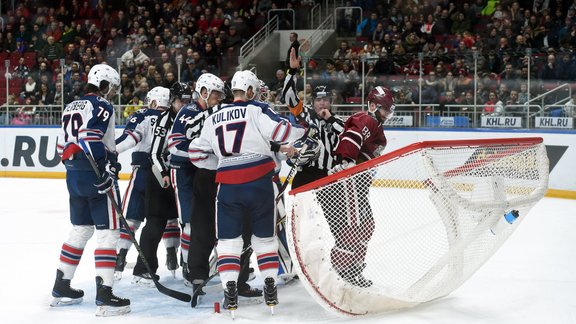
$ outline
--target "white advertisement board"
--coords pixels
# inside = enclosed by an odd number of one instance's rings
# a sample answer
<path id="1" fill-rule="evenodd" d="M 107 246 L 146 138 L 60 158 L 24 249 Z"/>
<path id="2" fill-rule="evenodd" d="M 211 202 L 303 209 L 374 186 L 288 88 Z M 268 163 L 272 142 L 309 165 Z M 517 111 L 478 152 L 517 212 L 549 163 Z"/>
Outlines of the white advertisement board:
<path id="1" fill-rule="evenodd" d="M 518 128 L 522 127 L 522 117 L 497 117 L 481 116 L 481 127 L 487 127 L 510 128 Z"/>
<path id="2" fill-rule="evenodd" d="M 551 166 L 550 181 L 550 189 L 576 191 L 576 162 L 576 133 L 552 133 L 544 131 L 540 133 L 534 131 L 530 132 L 482 131 L 422 131 L 411 129 L 402 130 L 389 128 L 385 130 L 388 144 L 384 153 L 418 142 L 432 140 L 526 137 L 543 137 L 547 148 Z M 56 143 L 58 128 L 12 127 L 0 128 L 0 176 L 55 177 L 63 177 L 65 170 L 56 152 Z M 123 165 L 121 174 L 125 179 L 131 171 L 130 163 L 131 157 L 130 150 L 120 155 L 119 160 Z M 282 169 L 281 175 L 285 176 L 289 169 L 285 164 Z M 117 128 L 116 135 L 120 135 L 122 130 Z"/>
<path id="3" fill-rule="evenodd" d="M 572 129 L 573 127 L 573 118 L 563 117 L 536 117 L 535 120 L 535 127 L 540 128 L 553 128 Z"/>

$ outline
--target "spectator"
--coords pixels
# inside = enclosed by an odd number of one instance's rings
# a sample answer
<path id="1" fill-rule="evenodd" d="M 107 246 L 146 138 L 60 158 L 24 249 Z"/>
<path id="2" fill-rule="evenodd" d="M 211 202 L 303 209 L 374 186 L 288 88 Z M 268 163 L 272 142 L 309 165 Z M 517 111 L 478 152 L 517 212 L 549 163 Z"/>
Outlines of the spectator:
<path id="1" fill-rule="evenodd" d="M 295 51 L 297 57 L 299 56 L 299 52 L 300 44 L 298 38 L 298 34 L 294 32 L 291 32 L 289 38 L 291 44 L 287 52 L 286 58 L 284 64 L 285 62 L 285 68 L 289 68 L 290 53 L 293 47 Z"/>
<path id="2" fill-rule="evenodd" d="M 547 58 L 547 63 L 544 67 L 542 71 L 541 78 L 543 80 L 558 80 L 559 70 L 556 61 L 556 56 L 553 54 L 549 54 Z"/>
<path id="3" fill-rule="evenodd" d="M 127 68 L 132 69 L 137 66 L 141 66 L 145 60 L 151 61 L 149 57 L 141 51 L 140 44 L 135 43 L 132 45 L 132 49 L 124 53 L 121 57 L 122 62 Z"/>
<path id="4" fill-rule="evenodd" d="M 30 67 L 25 64 L 25 62 L 24 57 L 20 57 L 19 60 L 18 65 L 14 67 L 14 69 L 12 75 L 13 78 L 26 79 L 30 72 Z"/>
<path id="5" fill-rule="evenodd" d="M 39 87 L 39 85 L 36 81 L 32 75 L 28 75 L 27 80 L 27 82 L 22 85 L 22 90 L 20 95 L 21 99 L 30 98 L 34 96 L 38 91 Z"/>
<path id="6" fill-rule="evenodd" d="M 284 80 L 286 75 L 284 70 L 280 69 L 278 69 L 275 75 L 276 79 L 270 84 L 270 89 L 271 91 L 275 91 L 277 93 L 281 93 L 284 85 Z"/>
<path id="7" fill-rule="evenodd" d="M 502 101 L 498 100 L 497 95 L 495 91 L 490 91 L 489 94 L 489 99 L 486 103 L 485 101 L 484 107 L 482 112 L 482 116 L 500 116 L 504 113 L 504 109 Z"/>
<path id="8" fill-rule="evenodd" d="M 505 109 L 506 113 L 507 116 L 518 117 L 524 117 L 523 110 L 524 112 L 525 107 L 521 105 L 519 101 L 518 92 L 517 90 L 511 90 L 510 93 L 508 100 L 506 100 L 506 105 Z"/>
<path id="9" fill-rule="evenodd" d="M 56 42 L 54 37 L 50 35 L 47 39 L 47 45 L 42 48 L 41 55 L 46 58 L 51 62 L 54 60 L 60 59 L 63 55 L 63 50 L 61 44 Z"/>
<path id="10" fill-rule="evenodd" d="M 182 82 L 189 83 L 198 79 L 198 78 L 202 73 L 196 66 L 195 60 L 191 58 L 187 58 L 189 59 L 186 59 L 186 67 L 182 74 Z"/>
<path id="11" fill-rule="evenodd" d="M 348 41 L 344 40 L 340 42 L 340 47 L 336 51 L 333 56 L 334 61 L 335 60 L 340 60 L 349 59 L 351 55 L 352 50 L 349 46 L 349 45 Z"/>
<path id="12" fill-rule="evenodd" d="M 364 18 L 358 26 L 357 25 L 356 32 L 356 36 L 367 37 L 369 37 L 376 29 L 376 27 L 379 21 L 377 14 L 373 12 L 374 13 L 371 13 L 369 18 Z"/>
<path id="13" fill-rule="evenodd" d="M 135 112 L 142 108 L 144 104 L 144 102 L 135 94 L 134 94 L 127 104 L 127 105 L 124 110 L 123 115 L 124 118 L 127 118 Z"/>

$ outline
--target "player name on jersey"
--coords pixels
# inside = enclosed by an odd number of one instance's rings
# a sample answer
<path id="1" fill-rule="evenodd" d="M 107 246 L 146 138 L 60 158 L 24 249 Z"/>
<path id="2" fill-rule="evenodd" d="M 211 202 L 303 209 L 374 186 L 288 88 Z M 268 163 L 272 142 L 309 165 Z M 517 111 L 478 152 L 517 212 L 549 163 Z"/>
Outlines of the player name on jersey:
<path id="1" fill-rule="evenodd" d="M 229 121 L 237 119 L 244 119 L 246 115 L 246 110 L 242 107 L 243 108 L 225 109 L 220 111 L 216 113 L 212 116 L 212 120 L 213 124 L 216 124 L 222 122 Z"/>

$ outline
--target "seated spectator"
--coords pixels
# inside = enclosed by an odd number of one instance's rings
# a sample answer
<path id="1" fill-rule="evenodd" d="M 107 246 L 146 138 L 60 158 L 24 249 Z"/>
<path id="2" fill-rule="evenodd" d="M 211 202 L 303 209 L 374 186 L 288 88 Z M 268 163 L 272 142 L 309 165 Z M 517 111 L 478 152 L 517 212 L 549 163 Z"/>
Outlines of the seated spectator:
<path id="1" fill-rule="evenodd" d="M 131 50 L 126 51 L 121 57 L 121 59 L 122 63 L 127 66 L 126 67 L 130 69 L 143 64 L 144 60 L 146 60 L 150 61 L 150 59 L 147 55 L 142 52 L 140 48 L 140 44 L 136 43 L 134 43 Z"/>
<path id="2" fill-rule="evenodd" d="M 29 75 L 28 74 L 27 81 L 27 82 L 22 85 L 22 90 L 20 94 L 21 99 L 29 98 L 36 94 L 37 93 L 39 89 L 39 85 L 36 81 L 33 76 Z"/>
<path id="3" fill-rule="evenodd" d="M 41 55 L 46 58 L 51 62 L 54 60 L 60 59 L 63 55 L 63 49 L 61 44 L 56 42 L 55 38 L 53 36 L 49 36 L 47 39 L 47 44 L 43 47 L 41 51 Z"/>
<path id="4" fill-rule="evenodd" d="M 142 108 L 143 107 L 144 103 L 135 93 L 132 98 L 127 104 L 127 105 L 124 110 L 123 115 L 124 118 L 127 118 L 135 112 Z"/>
<path id="5" fill-rule="evenodd" d="M 506 100 L 506 104 L 505 111 L 507 116 L 518 117 L 525 117 L 525 115 L 523 114 L 525 107 L 521 105 L 521 104 L 518 99 L 518 91 L 516 90 L 511 90 L 510 93 L 508 100 Z"/>
<path id="6" fill-rule="evenodd" d="M 339 49 L 337 49 L 333 55 L 333 59 L 336 60 L 342 60 L 349 59 L 351 55 L 352 50 L 349 46 L 349 45 L 347 41 L 344 40 L 340 42 L 340 46 Z"/>
<path id="7" fill-rule="evenodd" d="M 489 99 L 486 103 L 485 101 L 484 107 L 482 112 L 482 116 L 502 116 L 504 109 L 502 101 L 498 100 L 497 96 L 495 91 L 490 91 L 489 95 Z"/>
<path id="8" fill-rule="evenodd" d="M 13 73 L 12 74 L 12 78 L 27 79 L 28 74 L 30 73 L 31 67 L 27 66 L 25 63 L 24 57 L 20 57 L 19 60 L 18 65 L 14 67 Z"/>

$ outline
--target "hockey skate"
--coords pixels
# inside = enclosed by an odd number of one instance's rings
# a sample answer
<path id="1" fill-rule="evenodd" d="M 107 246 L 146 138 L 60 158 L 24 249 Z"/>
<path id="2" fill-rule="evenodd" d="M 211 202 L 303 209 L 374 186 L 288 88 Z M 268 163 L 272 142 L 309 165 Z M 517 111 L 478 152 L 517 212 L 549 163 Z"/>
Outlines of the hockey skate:
<path id="1" fill-rule="evenodd" d="M 122 315 L 126 314 L 130 312 L 130 300 L 128 299 L 118 297 L 114 295 L 112 291 L 112 287 L 103 285 L 103 279 L 99 275 L 96 279 L 97 290 L 96 294 L 96 300 L 95 302 L 97 306 L 96 316 L 113 316 Z"/>
<path id="2" fill-rule="evenodd" d="M 175 278 L 175 273 L 179 266 L 178 264 L 178 260 L 177 256 L 176 247 L 171 247 L 167 249 L 166 263 L 167 269 L 171 271 L 174 278 Z"/>
<path id="3" fill-rule="evenodd" d="M 252 288 L 250 285 L 246 284 L 245 285 L 238 287 L 238 295 L 242 297 L 250 298 L 261 297 L 263 296 L 263 291 L 259 289 L 255 288 Z"/>
<path id="4" fill-rule="evenodd" d="M 155 284 L 153 278 L 157 281 L 159 280 L 159 276 L 155 274 L 151 275 L 148 273 L 142 273 L 144 274 L 134 275 L 132 282 L 132 284 L 136 284 L 145 287 L 155 287 Z"/>
<path id="5" fill-rule="evenodd" d="M 347 282 L 353 285 L 358 287 L 365 288 L 372 286 L 373 282 L 365 277 L 362 273 L 367 264 L 363 264 L 356 266 L 352 266 L 349 268 L 340 272 L 339 273 L 342 278 Z"/>
<path id="6" fill-rule="evenodd" d="M 232 318 L 234 318 L 234 312 L 238 307 L 238 292 L 235 281 L 228 281 L 226 285 L 226 289 L 224 291 L 224 295 L 223 308 L 229 310 L 231 314 Z"/>
<path id="7" fill-rule="evenodd" d="M 50 306 L 54 307 L 59 306 L 64 306 L 76 304 L 81 303 L 83 300 L 84 292 L 79 289 L 75 289 L 70 287 L 70 279 L 63 279 L 63 272 L 58 269 L 56 278 L 52 292 L 52 295 L 54 298 L 50 305 Z"/>
<path id="8" fill-rule="evenodd" d="M 191 302 L 191 306 L 192 308 L 196 307 L 199 302 L 200 297 L 206 295 L 206 294 L 203 290 L 203 288 L 206 284 L 204 280 L 200 279 L 194 279 L 192 282 L 192 287 L 193 293 Z"/>
<path id="9" fill-rule="evenodd" d="M 274 314 L 274 308 L 277 304 L 278 306 L 277 288 L 274 279 L 270 277 L 267 277 L 264 282 L 264 300 L 266 304 L 266 305 L 270 307 L 271 314 Z"/>
<path id="10" fill-rule="evenodd" d="M 126 258 L 128 250 L 129 249 L 120 249 L 117 254 L 115 269 L 114 276 L 114 280 L 118 281 L 122 279 L 122 274 L 125 268 L 126 264 Z"/>
<path id="11" fill-rule="evenodd" d="M 190 278 L 189 270 L 186 262 L 181 262 L 182 272 L 182 276 L 184 280 L 184 285 L 188 287 L 192 287 L 191 281 Z"/>

